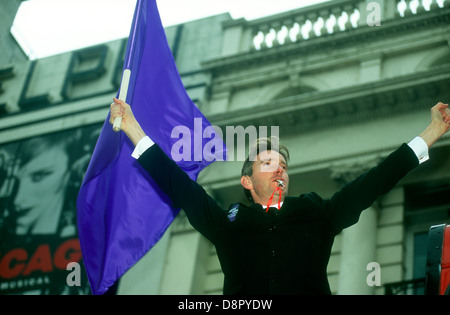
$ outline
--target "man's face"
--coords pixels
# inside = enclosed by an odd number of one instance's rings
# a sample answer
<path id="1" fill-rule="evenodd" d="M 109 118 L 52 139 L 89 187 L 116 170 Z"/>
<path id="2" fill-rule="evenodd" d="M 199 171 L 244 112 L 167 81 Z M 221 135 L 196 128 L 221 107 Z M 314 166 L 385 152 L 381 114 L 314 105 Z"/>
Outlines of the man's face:
<path id="1" fill-rule="evenodd" d="M 287 165 L 286 161 L 282 155 L 276 151 L 262 151 L 257 157 L 257 159 L 252 166 L 252 176 L 242 176 L 241 181 L 242 185 L 251 192 L 254 202 L 266 205 L 273 193 L 279 185 L 277 180 L 282 180 L 286 186 L 282 188 L 282 201 L 283 201 L 288 191 L 289 177 L 287 171 Z M 279 194 L 275 193 L 273 201 L 273 204 L 277 203 Z"/>

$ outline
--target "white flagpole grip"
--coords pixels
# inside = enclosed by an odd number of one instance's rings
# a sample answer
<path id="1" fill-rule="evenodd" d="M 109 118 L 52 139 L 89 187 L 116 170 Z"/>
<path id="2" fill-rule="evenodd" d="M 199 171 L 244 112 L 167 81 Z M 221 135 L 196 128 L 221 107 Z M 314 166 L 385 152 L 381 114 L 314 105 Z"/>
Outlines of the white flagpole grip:
<path id="1" fill-rule="evenodd" d="M 119 100 L 126 102 L 126 99 L 131 75 L 131 71 L 129 69 L 125 69 L 123 73 L 121 83 L 119 95 Z M 113 124 L 113 129 L 116 133 L 117 132 L 121 129 L 122 117 L 115 117 Z"/>

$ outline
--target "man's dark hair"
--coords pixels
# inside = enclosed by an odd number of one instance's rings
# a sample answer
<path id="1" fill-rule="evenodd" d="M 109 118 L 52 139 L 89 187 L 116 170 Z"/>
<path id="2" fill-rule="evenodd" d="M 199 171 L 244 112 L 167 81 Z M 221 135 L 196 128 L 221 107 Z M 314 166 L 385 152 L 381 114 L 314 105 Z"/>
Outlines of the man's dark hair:
<path id="1" fill-rule="evenodd" d="M 241 172 L 241 176 L 252 176 L 252 168 L 253 164 L 257 159 L 258 154 L 265 151 L 273 150 L 279 153 L 283 156 L 287 164 L 290 157 L 288 148 L 284 145 L 280 145 L 278 138 L 274 137 L 270 138 L 261 138 L 257 139 L 255 144 L 251 145 L 249 149 L 249 153 L 243 165 Z M 243 190 L 245 195 L 250 202 L 253 202 L 253 199 L 249 190 L 244 187 Z"/>

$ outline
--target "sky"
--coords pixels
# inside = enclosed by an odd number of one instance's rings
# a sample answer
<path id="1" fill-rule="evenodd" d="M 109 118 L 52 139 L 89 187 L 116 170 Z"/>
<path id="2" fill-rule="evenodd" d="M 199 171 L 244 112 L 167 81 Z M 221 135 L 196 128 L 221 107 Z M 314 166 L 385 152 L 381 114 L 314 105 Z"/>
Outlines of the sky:
<path id="1" fill-rule="evenodd" d="M 12 33 L 30 59 L 38 59 L 122 38 L 127 37 L 131 26 L 136 0 L 28 0 L 22 2 L 11 29 Z M 315 4 L 330 0 L 278 0 L 274 1 L 254 0 L 157 0 L 159 10 L 162 22 L 165 27 L 205 17 L 228 12 L 234 19 L 243 18 L 250 20 Z"/>

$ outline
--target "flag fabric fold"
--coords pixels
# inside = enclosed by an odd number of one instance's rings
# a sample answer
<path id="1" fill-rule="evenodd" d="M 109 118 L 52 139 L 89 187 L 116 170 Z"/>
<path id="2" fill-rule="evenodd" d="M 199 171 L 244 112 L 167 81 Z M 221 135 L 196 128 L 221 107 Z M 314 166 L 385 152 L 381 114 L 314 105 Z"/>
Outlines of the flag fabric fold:
<path id="1" fill-rule="evenodd" d="M 102 129 L 77 198 L 78 224 L 78 232 L 84 263 L 93 294 L 103 294 L 130 268 L 158 242 L 179 211 L 171 207 L 170 202 L 148 175 L 131 155 L 134 148 L 131 142 L 123 132 L 114 132 L 107 116 Z M 211 125 L 186 93 L 167 41 L 155 0 L 137 0 L 134 16 L 124 61 L 124 69 L 131 69 L 131 77 L 126 101 L 131 106 L 135 116 L 146 133 L 170 157 L 172 147 L 178 140 L 171 137 L 172 129 L 178 126 L 184 126 L 191 130 L 191 144 L 201 139 L 203 148 L 208 141 L 202 137 L 203 131 Z M 195 181 L 199 172 L 214 161 L 214 157 L 203 156 L 202 161 L 196 161 L 194 153 L 192 149 L 192 158 L 176 163 Z M 202 129 L 198 128 L 198 121 L 202 121 Z M 197 118 L 197 127 L 195 128 L 195 118 Z M 226 148 L 215 148 L 219 151 Z"/>

